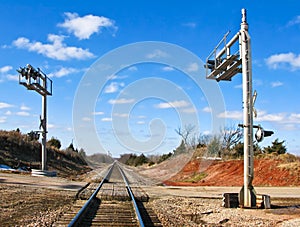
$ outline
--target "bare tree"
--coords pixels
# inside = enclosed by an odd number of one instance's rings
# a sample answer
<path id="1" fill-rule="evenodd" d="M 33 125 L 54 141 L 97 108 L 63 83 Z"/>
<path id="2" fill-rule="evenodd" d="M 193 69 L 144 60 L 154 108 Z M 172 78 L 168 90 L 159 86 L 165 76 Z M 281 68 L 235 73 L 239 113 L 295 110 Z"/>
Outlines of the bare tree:
<path id="1" fill-rule="evenodd" d="M 185 125 L 183 129 L 180 127 L 177 128 L 179 129 L 175 129 L 175 131 L 180 137 L 181 135 L 181 137 L 183 141 L 186 146 L 191 145 L 190 143 L 189 145 L 189 140 L 192 138 L 190 138 L 195 128 L 196 127 L 190 124 L 187 125 Z"/>
<path id="2" fill-rule="evenodd" d="M 221 133 L 223 140 L 222 144 L 224 149 L 230 150 L 231 147 L 236 145 L 236 144 L 240 142 L 243 136 L 243 132 L 241 128 L 239 127 L 231 126 L 229 127 L 223 127 L 225 128 L 221 130 Z"/>

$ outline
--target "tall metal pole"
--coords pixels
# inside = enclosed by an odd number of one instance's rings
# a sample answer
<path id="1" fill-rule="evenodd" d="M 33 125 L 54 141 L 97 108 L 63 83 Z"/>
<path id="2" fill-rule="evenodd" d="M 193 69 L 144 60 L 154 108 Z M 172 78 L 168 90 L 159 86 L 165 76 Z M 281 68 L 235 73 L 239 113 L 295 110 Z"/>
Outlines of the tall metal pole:
<path id="1" fill-rule="evenodd" d="M 47 151 L 46 146 L 47 138 L 46 134 L 47 136 L 47 95 L 43 95 L 42 98 L 42 110 L 41 125 L 43 130 L 42 133 L 42 169 L 43 171 L 47 170 Z"/>
<path id="2" fill-rule="evenodd" d="M 245 208 L 246 207 L 254 207 L 256 202 L 255 193 L 252 185 L 254 169 L 253 152 L 253 109 L 252 86 L 252 71 L 251 54 L 250 37 L 248 33 L 248 26 L 246 16 L 246 10 L 242 8 L 242 18 L 240 40 L 240 50 L 242 62 L 243 93 L 243 106 L 244 136 L 244 186 L 241 192 L 243 197 L 242 201 Z"/>

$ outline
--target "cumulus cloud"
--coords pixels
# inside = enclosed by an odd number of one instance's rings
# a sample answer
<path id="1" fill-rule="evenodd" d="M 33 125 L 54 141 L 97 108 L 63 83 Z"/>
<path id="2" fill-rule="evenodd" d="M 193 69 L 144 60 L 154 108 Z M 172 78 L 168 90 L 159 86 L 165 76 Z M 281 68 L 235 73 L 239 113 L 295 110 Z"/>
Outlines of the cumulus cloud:
<path id="1" fill-rule="evenodd" d="M 92 119 L 88 117 L 84 117 L 83 116 L 82 121 L 88 122 L 92 120 Z"/>
<path id="2" fill-rule="evenodd" d="M 113 116 L 124 118 L 126 118 L 130 115 L 127 113 L 114 113 Z"/>
<path id="3" fill-rule="evenodd" d="M 81 40 L 84 39 L 89 39 L 92 34 L 96 33 L 100 33 L 103 28 L 111 29 L 114 35 L 118 28 L 115 26 L 115 22 L 112 20 L 108 18 L 101 16 L 88 15 L 81 17 L 76 13 L 65 12 L 65 16 L 66 16 L 64 23 L 58 24 L 59 28 L 60 27 L 66 28 L 68 32 L 74 34 L 77 38 Z"/>
<path id="4" fill-rule="evenodd" d="M 181 25 L 187 27 L 192 28 L 196 28 L 197 27 L 197 23 L 193 22 L 186 22 L 188 23 L 184 23 Z"/>
<path id="5" fill-rule="evenodd" d="M 71 46 L 70 47 L 63 43 L 65 37 L 57 35 L 51 34 L 48 35 L 48 41 L 51 43 L 44 44 L 40 42 L 34 41 L 31 42 L 30 40 L 24 37 L 21 37 L 14 41 L 13 40 L 13 45 L 21 49 L 25 49 L 31 52 L 35 52 L 39 54 L 41 54 L 49 58 L 57 60 L 61 60 L 78 59 L 80 60 L 94 57 L 94 56 L 89 50 Z"/>
<path id="6" fill-rule="evenodd" d="M 93 112 L 92 115 L 97 115 L 95 116 L 99 115 L 103 115 L 105 113 L 103 112 Z"/>
<path id="7" fill-rule="evenodd" d="M 218 115 L 219 118 L 224 118 L 228 119 L 241 120 L 243 119 L 243 115 L 242 111 L 226 111 L 224 112 L 223 112 L 219 114 Z"/>
<path id="8" fill-rule="evenodd" d="M 300 15 L 297 16 L 290 21 L 288 22 L 287 26 L 292 26 L 298 24 L 300 24 Z"/>
<path id="9" fill-rule="evenodd" d="M 0 109 L 13 107 L 13 105 L 7 103 L 1 102 L 0 103 Z"/>
<path id="10" fill-rule="evenodd" d="M 12 66 L 7 66 L 9 65 L 5 66 L 4 66 L 0 68 L 0 73 L 6 73 L 11 70 L 12 70 Z"/>
<path id="11" fill-rule="evenodd" d="M 132 103 L 136 100 L 132 99 L 128 99 L 122 98 L 120 99 L 111 99 L 107 102 L 110 104 L 127 104 Z"/>
<path id="12" fill-rule="evenodd" d="M 0 116 L 0 123 L 5 123 L 7 118 L 8 117 L 2 116 Z"/>
<path id="13" fill-rule="evenodd" d="M 24 111 L 19 111 L 21 112 L 17 112 L 16 115 L 21 116 L 30 116 L 30 114 L 28 112 Z"/>
<path id="14" fill-rule="evenodd" d="M 165 52 L 161 50 L 157 49 L 153 51 L 153 52 L 146 55 L 146 58 L 150 59 L 157 58 L 164 58 L 168 57 L 168 54 Z"/>
<path id="15" fill-rule="evenodd" d="M 180 101 L 166 102 L 160 103 L 156 105 L 155 104 L 155 108 L 163 109 L 172 108 L 179 108 L 186 107 L 190 105 L 189 103 L 183 100 L 178 100 Z"/>
<path id="16" fill-rule="evenodd" d="M 211 113 L 212 111 L 211 107 L 204 107 L 202 110 L 202 111 L 207 113 Z"/>
<path id="17" fill-rule="evenodd" d="M 25 111 L 31 110 L 30 109 L 30 107 L 25 106 L 27 105 L 22 104 L 20 108 L 20 110 Z"/>
<path id="18" fill-rule="evenodd" d="M 125 86 L 126 85 L 122 82 L 120 83 L 116 82 L 112 82 L 112 83 L 105 87 L 104 92 L 105 93 L 114 93 L 118 91 L 119 89 L 120 88 Z"/>
<path id="19" fill-rule="evenodd" d="M 48 74 L 49 77 L 52 78 L 54 77 L 59 78 L 70 75 L 70 74 L 79 72 L 79 70 L 71 67 L 63 67 L 58 70 L 54 72 Z"/>
<path id="20" fill-rule="evenodd" d="M 188 65 L 186 69 L 188 72 L 194 72 L 198 71 L 199 67 L 200 66 L 196 63 L 192 63 Z"/>
<path id="21" fill-rule="evenodd" d="M 169 72 L 170 71 L 174 71 L 175 69 L 173 67 L 169 66 L 166 66 L 161 69 L 164 71 Z"/>
<path id="22" fill-rule="evenodd" d="M 274 87 L 284 86 L 283 85 L 283 83 L 279 81 L 274 81 L 276 82 L 271 82 L 271 86 Z"/>
<path id="23" fill-rule="evenodd" d="M 111 122 L 112 120 L 112 118 L 102 118 L 101 121 L 106 122 Z"/>
<path id="24" fill-rule="evenodd" d="M 300 69 L 300 55 L 297 55 L 291 52 L 289 53 L 285 53 L 277 54 L 273 55 L 266 59 L 266 62 L 269 67 L 273 69 L 284 68 L 288 68 L 293 71 L 294 70 Z"/>

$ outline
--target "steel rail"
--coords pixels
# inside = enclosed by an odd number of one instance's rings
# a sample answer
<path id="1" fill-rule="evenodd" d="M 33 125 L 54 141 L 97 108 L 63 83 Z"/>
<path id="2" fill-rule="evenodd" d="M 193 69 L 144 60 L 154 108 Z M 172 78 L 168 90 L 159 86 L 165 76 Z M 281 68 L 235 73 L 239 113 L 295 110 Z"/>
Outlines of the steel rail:
<path id="1" fill-rule="evenodd" d="M 139 224 L 140 227 L 144 227 L 145 226 L 142 219 L 141 214 L 139 210 L 134 196 L 130 186 L 129 183 L 129 182 L 124 172 L 119 165 L 118 163 L 117 166 L 122 176 L 126 186 L 128 192 L 131 198 L 134 208 Z"/>
<path id="2" fill-rule="evenodd" d="M 105 176 L 102 180 L 97 188 L 88 200 L 71 221 L 68 226 L 69 227 L 77 226 L 78 225 L 81 218 L 87 210 L 92 201 L 96 196 L 102 186 L 108 179 L 111 174 L 111 173 L 116 162 L 114 162 L 109 169 L 106 175 Z"/>

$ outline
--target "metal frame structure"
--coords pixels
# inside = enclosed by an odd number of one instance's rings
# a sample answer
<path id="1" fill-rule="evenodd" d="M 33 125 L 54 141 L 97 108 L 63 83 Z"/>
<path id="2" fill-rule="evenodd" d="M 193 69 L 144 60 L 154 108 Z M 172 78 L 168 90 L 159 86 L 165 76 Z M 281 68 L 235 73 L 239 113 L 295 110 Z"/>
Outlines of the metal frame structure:
<path id="1" fill-rule="evenodd" d="M 227 44 L 226 40 L 229 33 L 227 33 L 206 60 L 206 66 L 205 64 L 207 79 L 213 79 L 218 82 L 222 80 L 230 81 L 232 77 L 238 73 L 242 73 L 243 86 L 243 124 L 242 126 L 244 130 L 244 185 L 240 191 L 239 202 L 241 206 L 250 208 L 256 206 L 256 195 L 252 183 L 254 175 L 253 132 L 253 109 L 252 82 L 252 72 L 250 36 L 248 32 L 248 25 L 246 17 L 246 10 L 242 8 L 242 23 L 239 31 Z M 224 47 L 220 50 L 221 43 L 224 43 Z M 238 45 L 237 52 L 233 49 Z"/>
<path id="2" fill-rule="evenodd" d="M 47 153 L 46 149 L 47 135 L 46 137 L 47 131 L 47 97 L 48 95 L 52 96 L 52 80 L 38 68 L 37 70 L 34 68 L 29 64 L 27 64 L 25 68 L 19 67 L 21 68 L 17 70 L 19 74 L 19 84 L 23 85 L 24 86 L 29 90 L 34 90 L 39 93 L 42 97 L 42 114 L 40 117 L 40 128 L 42 128 L 42 171 L 48 170 L 47 169 Z"/>

